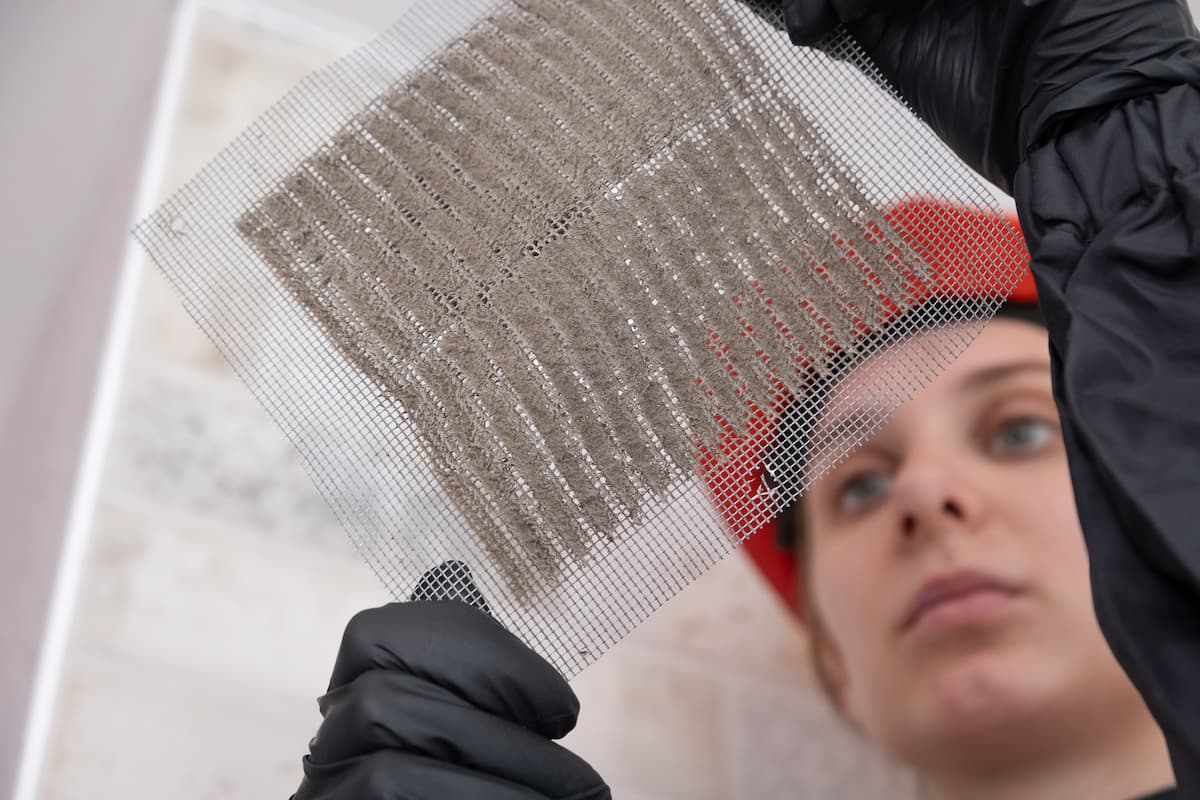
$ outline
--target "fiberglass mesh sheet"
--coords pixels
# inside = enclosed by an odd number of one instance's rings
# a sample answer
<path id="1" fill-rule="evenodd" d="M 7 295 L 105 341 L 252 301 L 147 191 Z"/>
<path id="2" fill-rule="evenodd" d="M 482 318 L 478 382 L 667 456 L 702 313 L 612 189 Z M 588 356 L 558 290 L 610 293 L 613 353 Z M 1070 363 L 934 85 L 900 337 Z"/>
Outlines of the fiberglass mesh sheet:
<path id="1" fill-rule="evenodd" d="M 428 569 L 449 560 L 467 566 L 493 615 L 568 675 L 574 675 L 806 489 L 964 348 L 1019 276 L 1003 269 L 1024 246 L 981 183 L 887 91 L 852 41 L 839 33 L 818 49 L 794 49 L 777 29 L 777 11 L 755 12 L 732 0 L 456 0 L 455 4 L 420 3 L 377 40 L 302 82 L 137 228 L 137 236 L 182 294 L 185 305 L 299 449 L 315 481 L 371 567 L 397 598 L 465 594 L 463 568 L 421 582 Z M 814 457 L 799 433 L 775 431 L 781 412 L 815 418 L 821 406 L 805 390 L 835 362 L 871 356 L 871 333 L 895 318 L 920 327 L 954 322 L 929 287 L 967 282 L 986 306 L 971 323 L 944 325 L 935 347 L 919 348 L 854 398 L 864 410 Z M 969 222 L 972 245 L 933 259 L 928 243 L 958 236 Z M 759 465 L 769 445 L 775 470 L 792 476 L 769 489 L 759 481 Z"/>

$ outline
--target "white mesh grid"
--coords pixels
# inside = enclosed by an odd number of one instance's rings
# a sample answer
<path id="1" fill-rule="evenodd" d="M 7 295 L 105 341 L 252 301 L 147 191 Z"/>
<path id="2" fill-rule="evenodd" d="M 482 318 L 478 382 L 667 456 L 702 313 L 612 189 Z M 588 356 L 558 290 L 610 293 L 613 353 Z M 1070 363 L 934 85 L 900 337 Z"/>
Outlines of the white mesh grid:
<path id="1" fill-rule="evenodd" d="M 569 676 L 576 673 L 808 487 L 962 350 L 1015 282 L 1021 238 L 992 204 L 990 192 L 874 78 L 866 59 L 846 35 L 833 36 L 820 51 L 793 48 L 770 20 L 731 0 L 460 0 L 419 4 L 381 38 L 301 83 L 138 228 L 136 234 L 181 292 L 185 304 L 304 456 L 315 481 L 367 561 L 396 597 L 460 596 L 471 574 L 492 613 Z M 812 423 L 823 408 L 805 389 L 834 359 L 862 361 L 875 351 L 869 334 L 900 314 L 913 331 L 940 325 L 944 333 L 860 393 L 857 415 L 811 453 L 799 432 L 771 441 L 784 406 Z M 935 282 L 975 284 L 981 310 L 965 325 L 926 289 Z M 991 212 L 970 227 L 974 245 L 936 264 L 927 260 L 927 242 L 962 236 L 959 205 Z M 782 483 L 768 491 L 756 478 L 767 445 Z M 945 199 L 901 220 L 891 211 L 930 196 Z"/>

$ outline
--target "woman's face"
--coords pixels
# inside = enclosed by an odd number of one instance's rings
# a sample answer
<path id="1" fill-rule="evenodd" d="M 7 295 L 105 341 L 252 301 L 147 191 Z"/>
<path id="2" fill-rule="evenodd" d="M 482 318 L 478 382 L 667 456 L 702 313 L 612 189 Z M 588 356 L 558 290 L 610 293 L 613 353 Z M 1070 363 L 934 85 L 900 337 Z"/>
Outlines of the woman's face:
<path id="1" fill-rule="evenodd" d="M 1085 548 L 1076 514 L 1051 386 L 1045 330 L 1029 323 L 999 318 L 988 325 L 967 351 L 851 456 L 813 485 L 803 506 L 807 530 L 811 600 L 825 636 L 819 651 L 846 713 L 888 752 L 917 767 L 1011 758 L 1014 750 L 1039 748 L 1079 727 L 1109 718 L 1107 706 L 1141 703 L 1105 644 L 1093 614 Z M 831 397 L 819 427 L 835 425 L 889 368 L 889 363 L 945 334 L 933 331 L 871 357 L 842 380 Z"/>

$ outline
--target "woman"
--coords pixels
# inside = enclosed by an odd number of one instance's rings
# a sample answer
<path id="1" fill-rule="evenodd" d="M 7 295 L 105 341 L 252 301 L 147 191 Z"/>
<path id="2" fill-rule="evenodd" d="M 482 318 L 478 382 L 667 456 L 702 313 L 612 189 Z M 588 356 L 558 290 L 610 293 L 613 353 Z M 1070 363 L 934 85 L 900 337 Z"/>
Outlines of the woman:
<path id="1" fill-rule="evenodd" d="M 775 588 L 808 624 L 818 676 L 827 695 L 848 722 L 897 760 L 911 766 L 936 798 L 1130 798 L 1147 796 L 1174 784 L 1164 738 L 1144 702 L 1114 658 L 1096 623 L 1088 577 L 1087 556 L 1075 509 L 1051 382 L 1045 330 L 1025 283 L 961 357 L 857 450 L 815 481 L 801 503 L 789 508 L 770 531 L 752 538 L 746 547 Z M 879 352 L 829 383 L 813 431 L 790 431 L 789 440 L 821 441 L 821 433 L 853 410 L 854 398 L 864 386 L 952 331 L 934 330 L 888 344 L 884 330 Z"/>

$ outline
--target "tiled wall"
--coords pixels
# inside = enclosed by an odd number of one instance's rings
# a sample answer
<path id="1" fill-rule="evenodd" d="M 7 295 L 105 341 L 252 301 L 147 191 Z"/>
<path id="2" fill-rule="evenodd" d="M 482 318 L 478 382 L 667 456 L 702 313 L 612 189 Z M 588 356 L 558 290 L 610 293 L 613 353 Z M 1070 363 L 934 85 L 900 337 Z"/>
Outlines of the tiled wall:
<path id="1" fill-rule="evenodd" d="M 221 800 L 286 798 L 298 783 L 300 757 L 319 720 L 314 700 L 324 687 L 342 628 L 354 611 L 390 600 L 363 564 L 301 469 L 298 457 L 188 318 L 162 277 L 150 272 L 143 285 L 131 357 L 66 668 L 65 682 L 42 790 L 44 800 L 92 798 Z M 802 636 L 737 553 L 698 581 L 574 682 L 584 710 L 580 726 L 566 741 L 609 779 L 618 800 L 698 800 L 911 797 L 911 781 L 885 764 L 836 721 L 812 686 Z M 167 184 L 177 185 L 274 98 L 330 55 L 220 17 L 202 17 Z"/>

